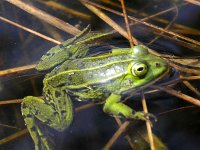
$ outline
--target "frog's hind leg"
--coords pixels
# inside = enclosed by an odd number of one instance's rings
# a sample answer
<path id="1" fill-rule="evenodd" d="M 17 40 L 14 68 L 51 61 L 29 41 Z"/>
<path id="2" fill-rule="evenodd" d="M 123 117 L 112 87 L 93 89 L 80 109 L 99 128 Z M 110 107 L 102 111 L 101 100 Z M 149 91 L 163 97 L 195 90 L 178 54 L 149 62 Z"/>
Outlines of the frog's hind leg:
<path id="1" fill-rule="evenodd" d="M 23 115 L 26 125 L 33 140 L 35 144 L 35 150 L 49 150 L 53 148 L 54 145 L 55 144 L 50 141 L 50 137 L 48 135 L 44 135 L 44 130 L 41 125 L 40 126 L 37 117 L 37 115 L 41 113 L 41 109 L 42 110 L 48 111 L 48 107 L 44 107 L 45 103 L 44 102 L 42 99 L 36 97 L 28 96 L 23 99 L 23 102 L 21 106 L 22 115 Z M 42 105 L 44 108 L 41 108 Z M 40 110 L 38 110 L 39 108 Z"/>
<path id="2" fill-rule="evenodd" d="M 69 113 L 66 115 L 60 116 L 58 112 L 55 110 L 55 106 L 52 105 L 48 102 L 47 101 L 37 97 L 29 96 L 24 98 L 21 108 L 24 119 L 28 129 L 31 136 L 34 141 L 36 150 L 53 150 L 55 149 L 55 145 L 53 137 L 49 133 L 47 130 L 46 125 L 57 130 L 58 131 L 62 131 L 67 128 L 71 124 L 73 116 L 71 101 L 67 96 L 65 100 L 69 103 L 69 105 L 68 110 L 64 111 Z M 65 118 L 65 119 L 62 118 L 66 117 Z"/>

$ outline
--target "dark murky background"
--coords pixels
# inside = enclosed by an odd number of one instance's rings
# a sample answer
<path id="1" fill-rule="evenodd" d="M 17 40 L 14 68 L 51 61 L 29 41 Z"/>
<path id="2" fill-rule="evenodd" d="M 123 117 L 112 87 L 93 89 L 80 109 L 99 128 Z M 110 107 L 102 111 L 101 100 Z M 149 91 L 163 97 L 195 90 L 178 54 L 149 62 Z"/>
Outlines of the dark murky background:
<path id="1" fill-rule="evenodd" d="M 193 105 L 168 94 L 159 92 L 146 96 L 149 111 L 157 116 L 159 122 L 153 122 L 153 131 L 166 145 L 171 150 L 200 150 L 200 109 L 197 107 L 187 107 Z M 75 114 L 74 123 L 70 129 L 58 136 L 59 141 L 64 137 L 63 144 L 59 146 L 63 149 L 74 150 L 95 150 L 102 149 L 119 127 L 113 118 L 103 113 L 101 104 L 94 107 Z M 50 48 L 55 45 L 41 38 L 0 20 L 0 70 L 12 68 L 32 64 L 37 63 L 41 56 Z M 28 95 L 40 96 L 42 93 L 42 80 L 44 75 L 33 69 L 31 70 L 0 77 L 0 100 L 21 99 Z M 0 16 L 4 17 L 36 31 L 51 37 L 51 30 L 58 35 L 56 39 L 61 40 L 66 40 L 72 36 L 44 22 L 12 5 L 4 1 L 0 1 Z M 78 2 L 69 0 L 65 1 L 58 0 L 58 3 L 91 16 L 92 18 L 89 20 L 79 18 L 62 11 L 52 9 L 44 5 L 37 1 L 29 1 L 35 6 L 75 26 L 79 26 L 81 30 L 90 23 L 92 30 L 111 31 L 110 27 Z M 20 110 L 20 104 L 0 105 L 0 139 L 2 139 L 25 128 L 23 119 Z M 177 15 L 178 15 L 175 23 L 194 28 L 199 30 L 196 35 L 184 35 L 199 41 L 200 41 L 200 7 L 190 4 L 180 7 Z M 131 9 L 139 10 L 135 13 L 129 11 L 128 14 L 139 18 L 143 18 L 139 14 L 144 12 L 150 15 L 168 8 L 173 7 L 174 3 L 167 1 L 158 2 L 154 1 L 136 0 L 138 1 L 129 1 L 125 4 Z M 198 51 L 194 51 L 178 44 L 172 39 L 160 37 L 162 38 L 148 46 L 162 53 L 180 56 L 196 56 L 200 54 Z M 0 145 L 0 149 L 11 150 L 31 150 L 35 148 L 29 135 L 26 135 L 4 145 Z M 150 42 L 155 36 L 150 28 L 141 25 L 137 25 L 132 28 L 134 36 L 144 43 Z M 144 131 L 145 123 L 140 121 L 134 121 L 130 126 L 127 131 L 134 140 L 135 132 Z M 108 42 L 119 47 L 128 47 L 129 43 L 118 34 Z M 112 146 L 113 150 L 131 149 L 128 143 L 123 136 Z M 135 96 L 126 102 L 136 110 L 142 110 L 140 97 Z M 191 96 L 195 98 L 199 98 L 185 87 L 182 83 L 178 83 L 173 88 Z M 118 23 L 123 26 L 124 22 L 123 18 L 106 12 L 110 17 Z M 172 20 L 176 14 L 174 11 L 161 16 L 163 19 Z M 191 82 L 197 89 L 200 89 L 199 82 L 200 81 L 196 80 Z M 150 20 L 148 22 L 165 27 L 163 24 Z M 93 1 L 111 8 L 112 6 L 98 1 Z M 85 103 L 73 102 L 76 107 Z M 113 8 L 121 12 L 120 8 L 113 7 Z M 16 128 L 7 127 L 3 125 L 8 125 Z M 174 110 L 182 107 L 186 107 L 179 110 Z"/>

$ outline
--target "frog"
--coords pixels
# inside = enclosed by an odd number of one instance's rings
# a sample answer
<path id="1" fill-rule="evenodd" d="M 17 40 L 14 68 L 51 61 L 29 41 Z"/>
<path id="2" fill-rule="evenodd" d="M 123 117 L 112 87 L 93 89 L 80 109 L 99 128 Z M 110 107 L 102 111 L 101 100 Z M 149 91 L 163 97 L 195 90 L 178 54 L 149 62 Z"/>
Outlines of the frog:
<path id="1" fill-rule="evenodd" d="M 34 142 L 36 150 L 55 150 L 55 143 L 52 137 L 48 132 L 48 127 L 58 132 L 63 132 L 70 127 L 73 121 L 74 113 L 73 100 L 84 101 L 96 103 L 103 105 L 103 110 L 107 115 L 124 118 L 130 120 L 148 120 L 154 117 L 152 114 L 141 111 L 136 111 L 124 103 L 122 97 L 128 95 L 133 94 L 144 89 L 157 81 L 163 77 L 168 73 L 169 67 L 166 61 L 161 58 L 150 53 L 145 45 L 137 45 L 131 48 L 114 48 L 110 51 L 105 53 L 89 56 L 90 45 L 94 45 L 95 41 L 112 33 L 94 32 L 87 28 L 76 36 L 52 48 L 44 55 L 42 57 L 36 68 L 37 70 L 41 71 L 52 70 L 46 74 L 43 80 L 43 97 L 26 96 L 23 100 L 21 107 L 22 115 L 29 132 Z"/>

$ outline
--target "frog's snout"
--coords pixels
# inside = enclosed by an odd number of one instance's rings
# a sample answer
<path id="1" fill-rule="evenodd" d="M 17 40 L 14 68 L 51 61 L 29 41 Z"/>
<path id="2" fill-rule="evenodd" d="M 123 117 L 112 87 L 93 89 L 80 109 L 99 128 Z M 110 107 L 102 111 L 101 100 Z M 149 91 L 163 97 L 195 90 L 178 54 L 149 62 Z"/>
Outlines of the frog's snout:
<path id="1" fill-rule="evenodd" d="M 155 69 L 156 67 L 158 69 L 163 67 L 167 69 L 168 68 L 168 64 L 164 61 L 160 62 L 161 61 L 158 61 L 154 62 Z"/>
<path id="2" fill-rule="evenodd" d="M 156 61 L 158 60 L 154 61 L 152 65 L 154 65 L 152 67 L 154 68 L 155 72 L 153 73 L 158 74 L 155 76 L 159 76 L 163 74 L 163 73 L 167 73 L 169 69 L 169 66 L 167 62 L 163 60 L 162 61 L 160 60 Z"/>

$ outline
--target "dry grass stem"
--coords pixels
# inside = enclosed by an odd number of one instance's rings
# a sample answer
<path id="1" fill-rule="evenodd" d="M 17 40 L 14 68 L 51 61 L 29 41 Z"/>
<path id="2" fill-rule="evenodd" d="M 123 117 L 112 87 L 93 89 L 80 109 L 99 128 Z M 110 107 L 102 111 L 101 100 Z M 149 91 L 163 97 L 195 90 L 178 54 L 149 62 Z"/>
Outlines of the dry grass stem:
<path id="1" fill-rule="evenodd" d="M 125 121 L 115 133 L 105 146 L 104 146 L 102 150 L 110 150 L 110 149 L 112 146 L 122 134 L 126 129 L 130 123 L 129 121 Z"/>
<path id="2" fill-rule="evenodd" d="M 194 0 L 183 0 L 186 2 L 196 5 L 200 6 L 200 1 Z"/>
<path id="3" fill-rule="evenodd" d="M 1 127 L 14 129 L 18 129 L 18 127 L 13 126 L 4 124 L 0 124 Z"/>
<path id="4" fill-rule="evenodd" d="M 197 107 L 193 105 L 189 106 L 186 106 L 173 109 L 168 110 L 160 113 L 156 115 L 158 116 L 166 114 L 180 110 L 188 109 Z"/>
<path id="5" fill-rule="evenodd" d="M 42 34 L 33 30 L 19 24 L 5 18 L 0 16 L 0 20 L 2 20 L 19 28 L 31 33 L 40 37 L 46 40 L 56 44 L 59 44 L 62 43 L 58 41 L 49 37 Z"/>
<path id="6" fill-rule="evenodd" d="M 92 107 L 97 106 L 97 104 L 95 103 L 91 103 L 87 104 L 80 106 L 76 108 L 75 109 L 76 112 L 78 112 L 82 111 L 86 109 L 88 109 Z"/>
<path id="7" fill-rule="evenodd" d="M 166 60 L 169 60 L 174 63 L 183 65 L 188 66 L 195 67 L 199 67 L 200 69 L 200 62 L 199 58 L 200 58 L 199 56 L 195 57 L 179 57 L 173 56 L 175 57 L 172 56 L 168 56 L 170 57 L 164 57 L 169 59 Z"/>
<path id="8" fill-rule="evenodd" d="M 34 65 L 30 65 L 19 67 L 13 68 L 0 71 L 0 76 L 3 76 L 11 74 L 16 73 L 23 71 L 28 70 L 35 68 L 36 64 L 32 64 Z"/>
<path id="9" fill-rule="evenodd" d="M 0 105 L 4 105 L 13 104 L 21 103 L 22 101 L 22 99 L 16 99 L 14 100 L 6 100 L 0 101 Z"/>
<path id="10" fill-rule="evenodd" d="M 112 27 L 113 27 L 114 31 L 117 31 L 118 32 L 123 36 L 129 40 L 129 37 L 126 31 L 122 28 L 116 23 L 112 20 L 106 15 L 101 11 L 98 9 L 97 9 L 91 5 L 93 5 L 96 6 L 100 8 L 109 9 L 112 13 L 112 9 L 104 7 L 100 5 L 90 2 L 87 1 L 86 3 L 85 0 L 84 1 L 82 0 L 83 2 L 81 3 L 85 2 L 85 4 L 87 3 L 92 4 L 88 6 L 92 7 L 90 8 L 95 10 L 92 10 L 96 12 L 94 13 L 97 15 L 99 15 L 100 19 L 102 16 L 102 19 Z M 160 54 L 155 51 L 151 49 L 148 50 L 151 52 L 151 53 L 156 55 L 159 56 Z M 123 17 L 123 14 L 122 15 Z"/>
<path id="11" fill-rule="evenodd" d="M 166 30 L 162 28 L 152 24 L 146 22 L 138 19 L 134 17 L 128 16 L 129 19 L 147 26 L 155 30 L 162 31 L 162 32 L 167 34 L 170 35 L 172 39 L 179 38 L 186 41 L 190 42 L 197 45 L 200 45 L 200 42 L 195 40 L 181 35 L 168 30 Z M 111 9 L 97 4 L 89 2 L 87 2 L 87 4 L 94 5 L 94 6 L 108 11 L 118 15 L 121 16 L 123 16 L 123 13 L 120 12 L 115 10 L 111 10 Z"/>
<path id="12" fill-rule="evenodd" d="M 135 45 L 133 44 L 138 45 L 139 44 L 137 40 L 133 37 L 132 38 L 131 31 L 129 25 L 128 19 L 125 6 L 124 1 L 125 0 L 120 0 L 121 2 L 123 13 L 125 22 L 126 28 L 128 35 L 129 38 L 128 38 L 130 45 L 130 47 L 133 47 Z"/>
<path id="13" fill-rule="evenodd" d="M 140 23 L 152 28 L 153 29 L 161 31 L 164 33 L 168 34 L 172 36 L 172 39 L 176 38 L 180 38 L 181 39 L 192 43 L 200 46 L 200 42 L 199 42 L 195 40 L 181 35 L 168 30 L 166 30 L 162 28 L 152 24 L 148 23 L 144 21 L 141 21 L 137 19 L 134 17 L 130 17 L 130 19 L 135 21 L 140 22 Z"/>
<path id="14" fill-rule="evenodd" d="M 114 29 L 127 39 L 129 39 L 129 37 L 126 31 L 114 21 L 99 9 L 98 9 L 90 4 L 84 0 L 80 0 L 82 4 L 86 7 L 91 11 L 94 13 L 103 20 Z"/>
<path id="15" fill-rule="evenodd" d="M 180 66 L 168 61 L 168 62 L 170 65 L 171 66 L 177 69 L 177 70 L 181 70 L 180 71 L 189 73 L 199 75 L 200 74 L 200 70 L 197 70 L 183 67 Z"/>
<path id="16" fill-rule="evenodd" d="M 139 20 L 141 21 L 146 21 L 152 19 L 154 19 L 159 16 L 167 13 L 168 12 L 172 11 L 177 9 L 178 6 L 174 6 L 174 7 L 164 10 L 149 16 L 149 14 L 148 16 L 147 14 L 142 16 L 146 17 Z M 139 22 L 135 22 L 130 25 L 132 26 L 138 24 L 139 24 Z M 169 23 L 169 21 L 165 20 L 165 22 L 160 22 L 166 24 L 168 25 Z M 174 27 L 174 24 L 173 25 Z"/>
<path id="17" fill-rule="evenodd" d="M 163 87 L 165 86 L 169 86 L 167 87 L 173 86 L 178 83 L 181 82 L 192 80 L 199 80 L 200 78 L 200 76 L 179 76 L 178 78 L 171 80 L 167 82 L 165 82 L 161 84 L 158 85 Z M 154 93 L 155 92 L 159 92 L 158 88 L 157 90 L 155 90 L 145 91 L 145 94 Z M 139 95 L 139 93 L 136 93 L 136 95 Z"/>
<path id="18" fill-rule="evenodd" d="M 180 76 L 180 79 L 185 80 L 199 80 L 200 78 L 200 76 Z"/>
<path id="19" fill-rule="evenodd" d="M 181 34 L 194 35 L 200 36 L 198 35 L 200 35 L 200 31 L 196 32 L 198 31 L 189 30 L 181 29 L 171 29 L 172 32 L 175 32 Z"/>
<path id="20" fill-rule="evenodd" d="M 43 21 L 44 21 L 60 29 L 61 30 L 66 32 L 72 35 L 76 35 L 81 32 L 80 31 L 80 30 L 76 28 L 68 23 L 53 16 L 48 14 L 45 12 L 33 6 L 31 6 L 25 3 L 20 0 L 4 0 L 14 5 L 31 14 L 35 16 Z"/>
<path id="21" fill-rule="evenodd" d="M 176 5 L 174 6 L 175 8 L 176 14 L 173 18 L 167 25 L 164 29 L 167 30 L 170 28 L 175 21 L 178 16 L 178 9 Z M 149 45 L 153 43 L 159 39 L 163 34 L 163 32 L 160 32 L 160 34 L 156 36 L 156 37 L 152 40 L 147 44 Z"/>
<path id="22" fill-rule="evenodd" d="M 194 98 L 183 93 L 179 91 L 176 91 L 172 89 L 164 87 L 152 85 L 151 88 L 159 89 L 160 90 L 165 92 L 169 94 L 177 97 L 184 100 L 197 106 L 200 107 L 200 100 Z"/>
<path id="23" fill-rule="evenodd" d="M 89 20 L 91 20 L 91 16 L 87 14 L 83 13 L 85 12 L 80 12 L 70 8 L 58 3 L 59 2 L 49 1 L 43 1 L 39 0 L 38 2 L 42 3 L 48 6 L 54 8 L 52 9 L 57 9 L 64 12 L 68 14 L 70 14 L 74 16 L 78 17 L 82 19 Z"/>
<path id="24" fill-rule="evenodd" d="M 60 34 L 60 32 L 54 27 L 50 25 L 45 23 L 46 22 L 41 22 L 41 24 L 42 24 L 44 29 L 47 33 L 47 35 L 54 39 L 55 39 L 59 42 L 62 42 L 66 40 L 64 36 Z"/>
<path id="25" fill-rule="evenodd" d="M 162 14 L 173 10 L 174 9 L 175 9 L 174 7 L 170 8 L 167 10 L 159 12 L 159 13 L 155 14 L 155 16 L 154 15 L 148 16 L 150 15 L 144 12 L 141 12 L 138 14 L 138 10 L 135 10 L 131 8 L 127 7 L 126 10 L 132 13 L 136 13 L 139 15 L 137 16 L 141 16 L 144 17 L 145 20 L 142 19 L 140 20 L 145 21 L 147 20 L 145 19 L 145 18 L 147 18 L 151 19 L 150 18 L 158 22 L 165 24 L 168 24 L 169 22 L 170 21 L 160 18 L 155 17 L 158 15 L 157 14 L 159 15 L 160 12 Z M 174 25 L 173 23 L 173 27 L 185 30 L 190 31 L 193 33 L 200 34 L 200 30 L 191 28 L 180 24 L 175 23 Z M 119 4 L 110 0 L 100 0 L 106 4 L 113 6 L 114 6 L 120 9 L 122 7 Z M 186 4 L 184 4 L 179 5 L 182 6 Z"/>
<path id="26" fill-rule="evenodd" d="M 134 146 L 131 139 L 129 135 L 126 135 L 125 137 L 129 144 L 132 150 L 134 150 Z M 118 126 L 120 127 L 122 124 L 121 120 L 119 118 L 115 117 L 114 116 L 116 123 L 117 121 Z"/>
<path id="27" fill-rule="evenodd" d="M 23 129 L 23 130 L 17 132 L 7 137 L 0 140 L 0 145 L 2 145 L 12 141 L 27 134 L 28 134 L 28 130 L 27 129 Z"/>
<path id="28" fill-rule="evenodd" d="M 186 86 L 193 92 L 200 97 L 200 93 L 197 88 L 194 87 L 191 83 L 187 81 L 183 81 L 183 84 Z"/>
<path id="29" fill-rule="evenodd" d="M 151 125 L 150 121 L 146 120 L 146 125 L 149 141 L 151 150 L 155 150 L 154 139 L 153 140 L 153 135 L 151 127 Z M 146 113 L 148 113 L 148 111 L 145 98 L 143 91 L 142 93 L 142 101 L 143 111 Z"/>

